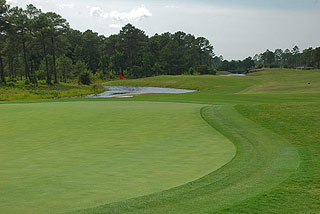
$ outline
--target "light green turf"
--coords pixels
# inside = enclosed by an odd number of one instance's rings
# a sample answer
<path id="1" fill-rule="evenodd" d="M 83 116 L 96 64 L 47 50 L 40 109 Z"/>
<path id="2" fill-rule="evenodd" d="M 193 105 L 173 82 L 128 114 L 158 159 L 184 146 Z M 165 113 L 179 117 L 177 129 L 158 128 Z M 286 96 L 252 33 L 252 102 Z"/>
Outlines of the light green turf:
<path id="1" fill-rule="evenodd" d="M 143 86 L 155 86 L 197 89 L 197 93 L 177 95 L 141 95 L 129 100 L 151 100 L 177 102 L 226 103 L 233 103 L 237 105 L 223 105 L 202 108 L 202 116 L 212 126 L 231 140 L 237 147 L 237 154 L 235 159 L 220 169 L 200 179 L 182 186 L 159 193 L 89 209 L 81 210 L 75 213 L 208 213 L 231 214 L 248 213 L 259 214 L 263 213 L 276 214 L 286 214 L 291 213 L 302 214 L 320 214 L 319 169 L 320 165 L 319 150 L 320 93 L 320 70 L 310 71 L 301 71 L 278 69 L 274 69 L 252 74 L 246 77 L 190 76 L 164 76 L 145 79 L 113 82 L 108 84 L 138 85 Z"/>
<path id="2" fill-rule="evenodd" d="M 200 110 L 204 105 L 191 104 L 144 102 L 69 102 L 61 103 L 17 104 L 0 105 L 1 118 L 0 131 L 0 213 L 57 213 L 91 207 L 157 192 L 181 185 L 197 179 L 219 168 L 231 160 L 235 153 L 235 147 L 230 141 L 207 124 L 200 115 Z"/>
<path id="3" fill-rule="evenodd" d="M 220 138 L 220 133 L 236 146 L 237 152 L 233 160 L 216 170 L 212 169 L 209 174 L 200 178 L 195 176 L 193 181 L 164 191 L 151 193 L 146 195 L 116 202 L 97 201 L 95 197 L 100 196 L 105 199 L 112 197 L 108 190 L 84 191 L 96 186 L 91 183 L 98 183 L 106 178 L 85 179 L 85 183 L 71 177 L 79 174 L 84 178 L 107 172 L 95 169 L 106 166 L 105 162 L 100 164 L 99 160 L 103 159 L 104 150 L 94 144 L 86 142 L 83 147 L 71 142 L 72 148 L 65 147 L 65 143 L 55 140 L 58 144 L 45 147 L 35 147 L 38 151 L 30 148 L 28 154 L 14 154 L 14 149 L 10 150 L 12 158 L 26 162 L 33 158 L 42 157 L 37 163 L 19 171 L 16 176 L 9 176 L 5 183 L 1 180 L 0 184 L 6 187 L 11 180 L 19 179 L 24 180 L 22 176 L 25 170 L 45 170 L 41 180 L 57 187 L 64 186 L 64 191 L 58 194 L 41 194 L 39 198 L 52 197 L 50 212 L 59 212 L 60 206 L 52 201 L 61 200 L 66 205 L 77 203 L 70 196 L 85 198 L 86 202 L 101 204 L 101 206 L 89 206 L 83 203 L 83 208 L 71 213 L 181 213 L 250 214 L 320 214 L 320 169 L 319 125 L 320 117 L 320 70 L 303 71 L 280 69 L 269 69 L 265 71 L 251 74 L 245 77 L 197 76 L 164 76 L 135 80 L 109 82 L 110 85 L 134 85 L 197 89 L 198 92 L 186 94 L 157 94 L 141 95 L 126 99 L 111 98 L 99 99 L 78 98 L 64 99 L 0 102 L 0 138 L 10 130 L 7 122 L 12 122 L 16 132 L 25 130 L 28 134 L 18 137 L 25 140 L 29 136 L 46 139 L 48 134 L 37 135 L 36 129 L 28 130 L 34 126 L 31 121 L 41 120 L 51 124 L 40 126 L 66 127 L 76 124 L 72 129 L 78 130 L 83 124 L 73 119 L 71 124 L 64 121 L 69 116 L 86 118 L 86 128 L 81 134 L 85 137 L 72 136 L 73 139 L 94 139 L 102 133 L 96 128 L 102 126 L 101 122 L 89 123 L 93 116 L 99 115 L 99 111 L 83 111 L 94 106 L 107 106 L 109 102 L 116 106 L 121 106 L 125 109 L 130 109 L 137 105 L 141 106 L 137 112 L 149 113 L 144 109 L 151 105 L 154 112 L 163 105 L 159 118 L 181 124 L 181 139 L 189 141 L 189 135 L 194 135 L 196 139 L 200 139 L 198 128 L 208 129 L 208 134 Z M 196 146 L 189 144 L 182 144 L 186 147 L 174 147 L 179 158 L 179 165 L 184 166 L 185 161 L 191 157 L 197 166 L 188 163 L 183 172 L 173 168 L 167 168 L 175 171 L 188 181 L 183 175 L 189 175 L 198 170 L 201 165 L 212 167 L 211 156 L 202 156 L 201 151 L 209 153 L 216 152 L 203 145 L 212 143 L 203 139 L 203 143 Z M 162 142 L 166 146 L 164 150 L 155 150 L 152 147 L 158 147 L 150 142 L 156 142 L 158 138 L 152 137 L 148 143 L 153 146 L 140 148 L 150 150 L 150 155 L 146 158 L 170 157 L 173 145 L 165 143 L 170 137 Z M 164 122 L 150 133 L 140 129 L 134 134 L 137 139 L 161 134 L 168 124 Z M 20 206 L 23 214 L 25 209 L 21 203 L 23 195 L 16 194 L 11 197 L 9 211 L 13 212 L 15 208 Z M 19 113 L 20 109 L 29 106 L 47 106 L 46 110 L 34 114 L 25 112 Z M 150 187 L 155 188 L 162 183 L 157 179 L 169 171 L 164 168 L 158 172 L 158 168 L 153 167 L 156 177 Z M 51 161 L 47 169 L 37 167 L 44 159 L 63 154 L 61 159 Z M 69 106 L 72 113 L 55 115 L 54 110 L 59 111 L 58 105 Z M 81 161 L 71 168 L 70 165 L 79 155 L 81 151 L 98 155 L 81 157 Z M 5 124 L 1 121 L 4 108 L 11 111 L 12 115 Z M 128 182 L 128 186 L 135 185 L 142 189 L 147 185 L 132 176 L 133 183 Z M 174 117 L 169 113 L 163 114 L 162 109 L 171 108 L 166 112 L 183 112 L 183 116 Z M 30 185 L 28 194 L 33 193 L 37 195 L 40 185 Z M 62 146 L 62 151 L 58 154 L 48 154 L 51 148 Z M 58 173 L 65 170 L 67 175 L 50 180 L 53 173 Z M 70 137 L 70 133 L 54 130 L 60 134 L 55 139 Z M 184 157 L 183 153 L 193 150 L 199 152 L 194 156 Z M 20 182 L 8 192 L 13 193 L 26 183 Z M 14 169 L 14 167 L 0 168 L 1 175 Z M 196 120 L 200 123 L 194 126 L 180 121 L 188 120 L 192 121 Z M 119 158 L 127 162 L 127 156 L 120 156 L 125 153 L 111 153 L 111 157 L 120 154 Z M 120 123 L 124 125 L 132 115 L 128 113 Z M 138 172 L 145 172 L 140 165 L 132 163 Z M 30 121 L 27 127 L 16 123 L 15 121 Z M 104 188 L 115 188 L 109 183 L 104 181 Z M 119 108 L 108 109 L 110 115 Z M 178 126 L 173 125 L 169 132 L 173 132 Z M 197 103 L 202 105 L 190 105 L 181 103 Z M 203 164 L 201 158 L 210 159 Z M 139 116 L 135 121 L 145 121 Z M 150 169 L 148 164 L 144 164 L 143 168 Z M 140 125 L 136 122 L 130 129 Z M 100 121 L 104 118 L 98 116 L 96 120 Z M 55 132 L 50 129 L 46 131 L 51 134 Z M 78 114 L 80 108 L 85 114 Z M 119 179 L 114 183 L 120 183 L 124 181 Z M 182 105 L 184 110 L 175 108 Z M 79 191 L 75 195 L 70 190 Z M 141 101 L 159 101 L 153 103 Z M 89 170 L 78 170 L 85 167 Z M 109 124 L 117 124 L 114 120 Z M 121 193 L 114 191 L 112 195 Z M 30 200 L 35 204 L 39 201 Z M 41 116 L 46 114 L 48 119 Z"/>
<path id="4" fill-rule="evenodd" d="M 193 89 L 198 90 L 198 92 L 192 93 L 172 95 L 173 94 L 154 94 L 137 96 L 135 99 L 146 100 L 158 100 L 186 102 L 202 102 L 242 104 L 255 103 L 276 103 L 299 102 L 311 102 L 320 100 L 320 70 L 302 71 L 298 70 L 278 69 L 269 69 L 264 71 L 249 74 L 245 77 L 229 76 L 215 76 L 211 75 L 197 76 L 186 75 L 182 76 L 160 76 L 135 80 L 115 81 L 107 83 L 109 85 L 124 85 L 147 86 L 152 86 L 178 88 Z"/>
<path id="5" fill-rule="evenodd" d="M 297 170 L 300 160 L 296 149 L 285 140 L 275 134 L 240 115 L 232 106 L 212 106 L 204 107 L 201 111 L 203 118 L 213 127 L 230 139 L 237 147 L 237 155 L 231 162 L 222 168 L 200 179 L 193 182 L 171 190 L 122 202 L 102 206 L 77 212 L 82 214 L 93 213 L 179 213 L 203 213 L 216 212 L 222 209 L 265 192 L 278 185 L 285 180 Z"/>

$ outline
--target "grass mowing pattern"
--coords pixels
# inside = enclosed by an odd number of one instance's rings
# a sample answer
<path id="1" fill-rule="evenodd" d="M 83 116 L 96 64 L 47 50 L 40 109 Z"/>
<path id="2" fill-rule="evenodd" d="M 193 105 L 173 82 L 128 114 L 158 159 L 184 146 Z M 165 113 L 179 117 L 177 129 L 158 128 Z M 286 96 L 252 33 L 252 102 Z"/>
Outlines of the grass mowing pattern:
<path id="1" fill-rule="evenodd" d="M 220 167 L 231 160 L 235 153 L 234 145 L 226 138 L 211 128 L 202 118 L 200 114 L 200 109 L 203 105 L 171 103 L 139 102 L 127 102 L 77 102 L 55 103 L 13 104 L 0 105 L 1 118 L 0 129 L 0 213 L 57 213 L 91 207 L 157 192 L 190 182 L 203 176 Z"/>
<path id="2" fill-rule="evenodd" d="M 320 114 L 319 103 L 304 103 L 304 104 L 258 105 L 245 105 L 237 106 L 237 110 L 243 115 L 271 130 L 289 141 L 292 145 L 296 147 L 300 157 L 300 165 L 298 170 L 289 178 L 278 186 L 274 188 L 270 191 L 258 197 L 254 197 L 222 211 L 221 213 L 257 213 L 262 214 L 275 213 L 279 214 L 298 213 L 319 214 L 320 212 L 320 150 Z"/>
<path id="3" fill-rule="evenodd" d="M 243 116 L 231 109 L 205 109 L 210 117 L 223 118 L 223 121 L 211 120 L 212 125 L 231 139 L 238 141 L 238 154 L 232 162 L 215 172 L 193 182 L 159 193 L 133 199 L 127 201 L 108 204 L 90 209 L 80 210 L 79 213 L 168 213 L 228 213 L 285 214 L 289 213 L 304 214 L 320 214 L 319 171 L 320 166 L 319 129 L 320 114 L 319 110 L 320 102 L 320 76 L 319 70 L 309 71 L 302 71 L 279 69 L 269 69 L 243 77 L 191 76 L 163 76 L 144 79 L 113 82 L 108 84 L 121 85 L 154 86 L 193 89 L 199 89 L 196 93 L 176 95 L 141 95 L 125 100 L 144 100 L 148 101 L 202 103 L 206 104 L 221 103 L 243 104 L 234 106 Z M 269 138 L 281 136 L 280 148 L 266 146 L 267 153 L 257 153 L 252 150 L 250 145 L 240 147 L 244 132 L 252 142 L 260 144 L 260 133 L 251 132 L 257 127 L 261 128 L 258 124 L 269 130 L 263 132 Z M 88 101 L 88 99 L 71 98 L 73 99 L 30 101 L 15 101 L 9 103 L 44 102 L 65 102 Z M 247 178 L 256 181 L 244 186 L 239 185 L 232 189 L 225 188 L 226 183 L 232 184 L 232 175 L 237 175 L 234 182 L 241 178 L 237 183 L 242 184 Z M 273 177 L 267 176 L 259 179 L 259 174 L 267 173 L 269 169 L 276 172 Z M 237 188 L 243 194 L 238 197 L 228 194 Z M 253 166 L 264 166 L 266 170 L 259 168 L 254 176 Z M 292 164 L 299 167 L 295 170 L 287 164 L 293 157 Z M 244 118 L 250 118 L 248 127 L 246 123 L 239 126 L 232 126 L 248 120 Z M 232 123 L 231 127 L 237 130 L 228 129 L 224 131 L 223 127 L 229 126 L 228 121 Z M 89 101 L 116 100 L 120 99 L 90 99 Z M 291 155 L 279 157 L 281 151 Z M 247 162 L 251 160 L 253 164 L 251 168 Z M 269 154 L 272 147 L 275 154 Z M 297 153 L 301 158 L 293 158 Z M 276 170 L 278 162 L 281 167 Z M 241 132 L 240 136 L 236 135 L 239 130 Z M 219 182 L 223 175 L 225 179 Z M 260 182 L 265 182 L 262 187 Z M 13 201 L 13 206 L 18 205 Z M 237 166 L 235 160 L 239 161 Z M 253 161 L 258 158 L 258 162 Z M 253 187 L 257 185 L 257 190 Z M 227 202 L 233 200 L 231 204 Z"/>
<path id="4" fill-rule="evenodd" d="M 299 167 L 299 158 L 298 154 L 294 148 L 280 137 L 264 128 L 245 118 L 235 111 L 232 106 L 211 106 L 202 109 L 202 116 L 209 124 L 230 139 L 237 147 L 237 154 L 233 160 L 222 168 L 200 179 L 177 188 L 147 196 L 85 210 L 79 211 L 74 213 L 88 214 L 109 213 L 203 213 L 214 212 L 236 203 L 265 192 L 287 179 Z"/>

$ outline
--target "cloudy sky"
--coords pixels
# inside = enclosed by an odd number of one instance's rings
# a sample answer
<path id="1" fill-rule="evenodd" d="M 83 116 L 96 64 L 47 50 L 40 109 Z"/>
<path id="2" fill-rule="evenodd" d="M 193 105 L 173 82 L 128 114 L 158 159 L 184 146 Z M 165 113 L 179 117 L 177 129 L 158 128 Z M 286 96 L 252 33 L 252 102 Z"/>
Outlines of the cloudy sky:
<path id="1" fill-rule="evenodd" d="M 228 59 L 241 59 L 264 51 L 268 49 L 273 50 L 277 48 L 286 49 L 298 45 L 301 49 L 320 46 L 320 0 L 201 0 L 117 0 L 44 0 L 6 0 L 9 4 L 24 7 L 28 4 L 34 4 L 44 12 L 53 11 L 61 15 L 68 20 L 72 28 L 83 31 L 90 29 L 106 36 L 118 33 L 121 27 L 128 23 L 132 23 L 137 27 L 145 31 L 147 35 L 151 36 L 157 33 L 181 31 L 208 38 L 214 47 L 216 55 L 221 55 Z"/>

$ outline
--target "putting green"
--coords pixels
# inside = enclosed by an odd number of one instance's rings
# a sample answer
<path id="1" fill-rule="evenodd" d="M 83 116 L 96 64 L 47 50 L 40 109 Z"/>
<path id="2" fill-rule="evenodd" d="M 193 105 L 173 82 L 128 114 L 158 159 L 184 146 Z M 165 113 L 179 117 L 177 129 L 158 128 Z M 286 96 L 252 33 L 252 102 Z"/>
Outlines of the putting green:
<path id="1" fill-rule="evenodd" d="M 182 186 L 158 193 L 121 202 L 108 204 L 90 209 L 80 210 L 73 214 L 132 213 L 142 214 L 169 213 L 175 214 L 179 213 L 183 214 L 188 213 L 248 213 L 244 210 L 233 212 L 229 212 L 230 208 L 240 203 L 246 204 L 249 199 L 262 195 L 279 185 L 295 173 L 300 163 L 299 155 L 296 149 L 285 140 L 274 133 L 247 119 L 237 112 L 233 106 L 229 105 L 221 105 L 219 106 L 208 106 L 201 109 L 201 113 L 203 117 L 210 125 L 230 139 L 237 147 L 237 153 L 233 160 L 221 168 L 195 181 Z M 252 213 L 258 213 L 254 211 Z"/>
<path id="2" fill-rule="evenodd" d="M 204 105 L 192 104 L 145 102 L 125 102 L 100 101 L 94 102 L 41 103 L 27 104 L 6 104 L 0 105 L 1 118 L 0 129 L 0 213 L 59 213 L 97 206 L 157 192 L 187 183 L 208 174 L 229 162 L 235 156 L 235 147 L 229 140 L 206 123 L 200 115 L 200 110 Z"/>

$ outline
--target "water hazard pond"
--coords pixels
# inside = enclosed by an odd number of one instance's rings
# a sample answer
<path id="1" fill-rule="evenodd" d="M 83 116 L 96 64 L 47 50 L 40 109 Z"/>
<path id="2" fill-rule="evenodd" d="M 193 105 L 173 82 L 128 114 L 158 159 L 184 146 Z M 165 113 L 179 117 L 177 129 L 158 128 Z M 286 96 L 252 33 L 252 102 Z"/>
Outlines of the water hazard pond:
<path id="1" fill-rule="evenodd" d="M 100 94 L 90 95 L 87 97 L 99 97 L 103 98 L 110 97 L 130 97 L 133 95 L 143 94 L 156 93 L 161 93 L 176 94 L 187 93 L 196 92 L 196 90 L 175 89 L 171 88 L 147 87 L 125 86 L 104 86 L 107 90 L 104 92 Z"/>

